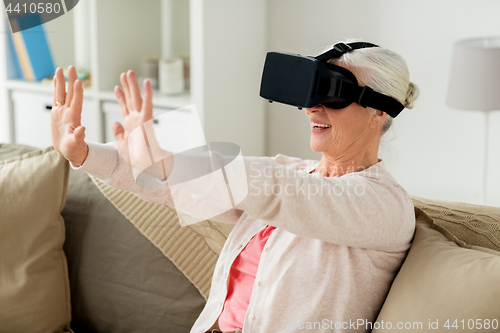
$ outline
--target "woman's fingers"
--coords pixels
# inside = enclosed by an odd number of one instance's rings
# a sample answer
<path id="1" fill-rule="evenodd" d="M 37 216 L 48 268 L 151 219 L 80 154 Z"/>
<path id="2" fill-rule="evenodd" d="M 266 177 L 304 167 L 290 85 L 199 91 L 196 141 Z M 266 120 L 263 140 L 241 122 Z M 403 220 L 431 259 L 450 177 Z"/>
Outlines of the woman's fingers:
<path id="1" fill-rule="evenodd" d="M 127 73 L 127 80 L 130 91 L 131 102 L 133 107 L 133 110 L 140 111 L 141 109 L 142 103 L 142 99 L 140 93 L 139 85 L 135 76 L 135 73 L 131 70 L 130 69 Z"/>
<path id="2" fill-rule="evenodd" d="M 114 91 L 121 109 L 122 117 L 124 118 L 129 114 L 129 110 L 128 110 L 124 92 L 121 90 L 119 86 L 115 86 L 115 87 Z"/>
<path id="3" fill-rule="evenodd" d="M 77 128 L 73 128 L 71 124 L 66 124 L 64 131 L 65 143 L 67 147 L 71 150 L 73 150 L 79 144 L 84 141 L 85 135 L 85 127 L 81 126 L 82 125 L 75 127 Z"/>
<path id="4" fill-rule="evenodd" d="M 125 102 L 128 110 L 133 110 L 133 106 L 131 103 L 131 99 L 128 82 L 127 81 L 127 75 L 124 71 L 120 76 L 120 82 L 122 86 L 124 95 L 125 95 Z"/>
<path id="5" fill-rule="evenodd" d="M 57 105 L 56 104 L 56 96 L 57 80 L 56 76 L 54 73 L 53 80 L 53 84 L 54 88 L 53 93 L 53 106 Z"/>
<path id="6" fill-rule="evenodd" d="M 55 101 L 54 105 L 58 105 L 56 104 L 59 103 L 64 106 L 65 102 L 66 93 L 65 90 L 65 79 L 62 68 L 57 68 L 55 74 L 57 82 L 56 81 L 55 96 Z"/>
<path id="7" fill-rule="evenodd" d="M 80 126 L 76 128 L 73 133 L 76 142 L 80 142 L 84 140 L 85 136 L 85 128 L 84 126 Z"/>
<path id="8" fill-rule="evenodd" d="M 77 115 L 75 114 L 81 115 L 81 113 L 83 102 L 83 85 L 81 80 L 77 79 L 76 80 L 73 85 L 73 97 L 72 95 L 71 105 L 68 105 L 74 114 Z"/>
<path id="9" fill-rule="evenodd" d="M 153 118 L 153 104 L 152 100 L 153 96 L 153 93 L 151 85 L 150 80 L 146 79 L 143 82 L 144 99 L 142 101 L 142 109 L 145 113 L 145 120 L 149 120 Z"/>
<path id="10" fill-rule="evenodd" d="M 117 141 L 118 142 L 119 142 L 123 141 L 125 132 L 123 126 L 118 122 L 114 122 L 112 125 L 112 131 L 114 136 Z"/>
<path id="11" fill-rule="evenodd" d="M 73 90 L 74 82 L 78 79 L 76 70 L 74 66 L 69 66 L 68 69 L 68 90 L 66 95 L 65 104 L 69 106 L 70 104 L 71 106 L 71 102 L 73 95 Z"/>

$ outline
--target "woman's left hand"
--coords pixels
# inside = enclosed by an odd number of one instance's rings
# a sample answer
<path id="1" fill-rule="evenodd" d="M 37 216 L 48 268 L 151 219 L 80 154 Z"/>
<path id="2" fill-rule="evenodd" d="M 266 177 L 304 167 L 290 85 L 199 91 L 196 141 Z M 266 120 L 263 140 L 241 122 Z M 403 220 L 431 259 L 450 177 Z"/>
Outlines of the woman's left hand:
<path id="1" fill-rule="evenodd" d="M 150 81 L 146 79 L 143 82 L 144 99 L 142 98 L 137 80 L 134 71 L 130 70 L 120 75 L 120 81 L 122 88 L 116 86 L 114 91 L 121 109 L 123 120 L 123 125 L 117 121 L 112 124 L 112 130 L 118 145 L 119 150 L 122 157 L 128 165 L 140 170 L 144 170 L 152 164 L 172 155 L 170 152 L 162 150 L 158 143 L 152 126 L 153 110 L 153 92 Z M 135 143 L 131 148 L 129 140 L 131 134 L 138 126 L 143 126 L 141 136 L 149 149 L 144 149 L 144 146 Z M 165 174 L 160 165 L 158 171 L 154 175 L 161 179 L 165 179 Z M 133 161 L 131 161 L 131 153 L 133 156 Z"/>

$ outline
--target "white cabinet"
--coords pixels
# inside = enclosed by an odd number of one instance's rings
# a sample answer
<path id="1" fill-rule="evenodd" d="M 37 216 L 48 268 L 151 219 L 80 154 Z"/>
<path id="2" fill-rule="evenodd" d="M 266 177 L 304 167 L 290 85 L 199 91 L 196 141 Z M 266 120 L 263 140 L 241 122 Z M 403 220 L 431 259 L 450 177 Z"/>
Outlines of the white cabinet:
<path id="1" fill-rule="evenodd" d="M 44 148 L 52 145 L 50 135 L 50 110 L 52 103 L 52 99 L 50 95 L 42 94 L 38 94 L 15 91 L 12 95 L 14 109 L 15 142 L 17 143 L 35 146 L 35 147 Z"/>
<path id="2" fill-rule="evenodd" d="M 92 119 L 86 128 L 87 140 L 104 142 L 110 139 L 107 123 L 111 116 L 102 107 L 109 102 L 116 102 L 113 92 L 114 85 L 119 85 L 119 73 L 132 69 L 141 77 L 141 59 L 145 56 L 165 57 L 172 55 L 189 55 L 191 62 L 191 90 L 181 95 L 167 96 L 155 91 L 153 100 L 156 110 L 170 110 L 194 104 L 198 110 L 200 122 L 207 141 L 228 141 L 240 145 L 243 155 L 263 155 L 265 144 L 265 101 L 259 97 L 260 76 L 265 57 L 265 0 L 239 1 L 225 0 L 81 0 L 72 11 L 44 25 L 56 66 L 66 68 L 72 64 L 89 68 L 92 76 L 92 86 L 85 89 L 86 104 L 83 110 L 84 117 L 88 116 Z M 44 101 L 32 106 L 21 101 L 18 92 L 52 95 L 52 86 L 13 80 L 7 76 L 6 63 L 7 45 L 6 34 L 0 34 L 0 142 L 20 142 L 30 137 L 26 142 L 37 142 L 45 145 L 48 131 L 37 117 L 43 118 L 43 113 L 32 114 L 32 108 L 43 108 Z M 193 130 L 182 121 L 169 132 L 176 130 L 185 133 Z M 5 26 L 5 16 L 0 14 L 0 25 Z M 33 116 L 25 118 L 26 113 Z"/>

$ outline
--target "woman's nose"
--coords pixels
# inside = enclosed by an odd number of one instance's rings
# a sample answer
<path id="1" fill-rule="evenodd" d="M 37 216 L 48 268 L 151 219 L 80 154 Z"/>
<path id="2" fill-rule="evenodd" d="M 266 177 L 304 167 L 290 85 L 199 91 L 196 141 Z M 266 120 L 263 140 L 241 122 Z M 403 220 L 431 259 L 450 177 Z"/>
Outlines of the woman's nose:
<path id="1" fill-rule="evenodd" d="M 317 112 L 320 111 L 324 111 L 324 106 L 320 104 L 319 104 L 315 106 L 310 108 L 306 108 L 306 112 L 309 113 Z"/>

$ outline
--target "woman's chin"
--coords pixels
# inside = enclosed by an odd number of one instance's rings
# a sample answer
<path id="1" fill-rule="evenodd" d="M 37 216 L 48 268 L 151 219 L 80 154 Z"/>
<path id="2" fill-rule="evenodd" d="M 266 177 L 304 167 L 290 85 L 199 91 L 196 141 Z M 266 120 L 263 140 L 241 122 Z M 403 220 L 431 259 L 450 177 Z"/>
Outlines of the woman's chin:
<path id="1" fill-rule="evenodd" d="M 332 139 L 332 135 L 328 135 L 331 129 L 332 128 L 327 128 L 329 129 L 317 130 L 313 129 L 311 134 L 310 141 L 310 146 L 313 151 L 317 152 L 321 152 L 325 151 L 328 147 L 329 146 Z"/>
<path id="2" fill-rule="evenodd" d="M 323 150 L 322 145 L 318 143 L 314 142 L 311 139 L 310 145 L 311 149 L 316 152 L 322 152 Z"/>

